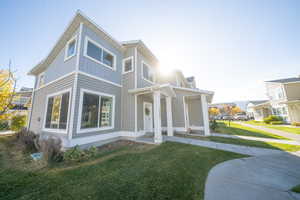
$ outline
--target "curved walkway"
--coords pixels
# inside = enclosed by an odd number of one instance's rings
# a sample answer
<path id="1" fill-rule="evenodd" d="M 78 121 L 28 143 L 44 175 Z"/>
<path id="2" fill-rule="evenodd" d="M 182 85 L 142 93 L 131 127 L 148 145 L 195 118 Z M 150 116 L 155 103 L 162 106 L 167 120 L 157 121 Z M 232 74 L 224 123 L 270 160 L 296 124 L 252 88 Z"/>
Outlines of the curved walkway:
<path id="1" fill-rule="evenodd" d="M 241 122 L 235 122 L 235 123 L 252 128 L 264 131 L 277 135 L 282 136 L 287 138 L 292 139 L 296 141 L 300 142 L 300 135 L 298 134 L 293 133 L 289 133 L 284 131 L 274 129 L 265 127 L 263 126 L 256 126 L 254 125 Z"/>
<path id="2" fill-rule="evenodd" d="M 252 157 L 227 161 L 216 166 L 210 171 L 206 181 L 205 190 L 205 200 L 262 200 L 295 200 L 300 199 L 300 195 L 289 191 L 293 187 L 300 183 L 300 172 L 299 168 L 300 164 L 300 152 L 291 154 L 283 152 L 282 153 L 264 156 Z"/>

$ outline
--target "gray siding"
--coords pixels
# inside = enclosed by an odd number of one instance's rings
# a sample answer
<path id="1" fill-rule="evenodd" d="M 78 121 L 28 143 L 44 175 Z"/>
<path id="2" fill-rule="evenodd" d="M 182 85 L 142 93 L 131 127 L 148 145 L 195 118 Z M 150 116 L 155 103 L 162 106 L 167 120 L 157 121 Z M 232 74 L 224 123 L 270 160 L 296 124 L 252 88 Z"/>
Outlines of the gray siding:
<path id="1" fill-rule="evenodd" d="M 134 67 L 134 71 L 122 75 L 122 114 L 122 123 L 121 128 L 122 126 L 122 130 L 129 131 L 134 131 L 135 129 L 135 98 L 133 94 L 129 94 L 127 90 L 132 89 L 135 87 L 135 70 L 136 66 L 133 66 Z M 134 65 L 135 56 L 134 53 L 134 48 L 128 48 L 124 53 L 124 58 L 128 57 L 133 56 L 133 65 Z"/>
<path id="2" fill-rule="evenodd" d="M 58 81 L 47 86 L 36 91 L 35 92 L 34 100 L 32 110 L 32 116 L 30 124 L 30 130 L 36 133 L 42 133 L 42 129 L 44 120 L 44 118 L 46 111 L 46 99 L 47 95 L 48 95 L 70 88 L 74 89 L 73 88 L 74 79 L 74 75 L 70 75 L 65 78 Z M 70 119 L 68 119 L 68 126 L 70 123 Z M 71 101 L 72 103 L 72 95 L 70 95 Z M 70 116 L 70 110 L 69 112 L 69 118 Z"/>
<path id="3" fill-rule="evenodd" d="M 89 28 L 87 26 L 83 25 L 82 36 L 81 54 L 79 69 L 82 71 L 90 74 L 110 81 L 121 85 L 122 65 L 122 57 L 123 59 L 122 53 L 111 45 L 103 38 L 97 34 Z M 84 56 L 84 45 L 86 36 L 87 36 L 98 43 L 103 47 L 115 54 L 116 58 L 116 71 L 115 71 L 96 62 Z"/>
<path id="4" fill-rule="evenodd" d="M 77 92 L 76 96 L 75 109 L 74 117 L 75 115 L 74 121 L 73 134 L 73 138 L 82 137 L 107 133 L 121 130 L 121 88 L 105 82 L 83 75 L 78 74 L 78 78 Z M 110 94 L 115 96 L 115 118 L 114 129 L 106 130 L 102 131 L 90 132 L 77 134 L 77 127 L 79 112 L 80 90 L 81 89 L 86 89 L 94 91 L 99 92 Z"/>
<path id="5" fill-rule="evenodd" d="M 153 98 L 151 96 L 147 95 L 139 95 L 137 101 L 137 115 L 138 127 L 138 131 L 144 130 L 144 117 L 143 110 L 144 112 L 143 104 L 144 102 L 148 102 L 153 103 Z M 153 117 L 153 121 L 154 123 L 154 119 Z M 153 109 L 153 104 L 152 107 Z M 152 113 L 153 115 L 153 110 Z"/>
<path id="6" fill-rule="evenodd" d="M 190 126 L 203 126 L 203 114 L 202 109 L 201 100 L 200 98 L 198 99 L 187 100 L 188 106 L 189 120 Z"/>
<path id="7" fill-rule="evenodd" d="M 57 56 L 53 61 L 47 68 L 45 72 L 45 83 L 48 83 L 75 70 L 76 66 L 76 58 L 78 54 L 78 52 L 77 51 L 76 55 L 69 59 L 65 61 L 64 61 L 66 44 L 61 50 Z M 77 35 L 77 46 L 78 44 L 78 29 L 73 35 L 72 37 L 68 38 L 70 39 L 74 36 Z"/>
<path id="8" fill-rule="evenodd" d="M 146 62 L 149 66 L 154 68 L 155 71 L 156 67 L 155 63 L 151 60 L 147 58 L 142 54 L 138 51 L 137 60 L 137 86 L 138 88 L 147 87 L 153 85 L 153 84 L 147 81 L 142 78 L 142 61 Z M 155 75 L 156 77 L 156 74 Z"/>

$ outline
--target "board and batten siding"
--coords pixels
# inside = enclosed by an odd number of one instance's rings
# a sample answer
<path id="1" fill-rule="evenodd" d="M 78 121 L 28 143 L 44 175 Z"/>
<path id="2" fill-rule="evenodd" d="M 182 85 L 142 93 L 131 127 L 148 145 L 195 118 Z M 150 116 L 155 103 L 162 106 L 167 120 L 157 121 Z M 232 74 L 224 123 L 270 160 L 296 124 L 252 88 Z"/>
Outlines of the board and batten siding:
<path id="1" fill-rule="evenodd" d="M 154 84 L 150 82 L 143 79 L 142 72 L 142 61 L 143 61 L 147 64 L 154 69 L 154 71 L 156 70 L 156 66 L 154 62 L 150 59 L 146 58 L 142 53 L 138 51 L 137 56 L 137 87 L 139 88 L 148 87 L 154 85 Z M 156 76 L 156 72 L 155 75 L 153 76 Z"/>
<path id="2" fill-rule="evenodd" d="M 79 65 L 79 70 L 81 71 L 92 75 L 103 79 L 108 80 L 117 84 L 121 84 L 122 68 L 122 61 L 123 57 L 122 52 L 121 52 L 110 44 L 110 43 L 103 38 L 88 27 L 85 25 L 83 25 L 82 32 L 82 41 Z M 90 38 L 91 39 L 99 44 L 106 49 L 113 53 L 116 57 L 116 69 L 115 71 L 111 69 L 84 56 L 85 44 L 86 37 Z"/>
<path id="3" fill-rule="evenodd" d="M 73 133 L 72 137 L 74 138 L 90 136 L 107 133 L 113 132 L 122 130 L 121 129 L 121 87 L 120 87 L 92 78 L 85 75 L 79 74 L 78 76 L 77 89 L 75 105 L 74 120 L 74 125 L 72 133 Z M 109 94 L 115 96 L 115 114 L 114 129 L 90 132 L 82 133 L 77 133 L 77 124 L 80 123 L 80 119 L 78 119 L 79 114 L 80 92 L 81 89 L 85 89 L 97 92 Z"/>
<path id="4" fill-rule="evenodd" d="M 73 92 L 74 78 L 74 74 L 72 74 L 60 80 L 40 89 L 36 90 L 35 93 L 32 109 L 32 114 L 30 124 L 30 130 L 38 134 L 41 133 L 45 133 L 42 130 L 44 121 L 44 117 L 46 112 L 46 108 L 47 96 L 48 95 L 55 93 L 71 88 L 71 92 Z M 68 127 L 70 124 L 70 111 L 69 109 L 68 122 Z M 72 96 L 70 93 L 70 97 L 71 101 L 69 102 L 72 102 Z M 60 135 L 64 135 L 66 134 L 62 134 Z"/>
<path id="5" fill-rule="evenodd" d="M 202 126 L 204 125 L 203 118 L 202 103 L 200 97 L 198 98 L 200 99 L 191 99 L 187 101 L 188 105 L 189 121 L 189 125 L 192 126 L 198 126 L 196 127 Z"/>
<path id="6" fill-rule="evenodd" d="M 136 88 L 135 87 L 135 68 L 136 70 L 135 61 L 135 49 L 136 48 L 132 47 L 131 48 L 127 48 L 125 52 L 124 53 L 124 59 L 132 56 L 133 58 L 133 71 L 122 75 L 122 113 L 121 111 L 122 117 L 122 125 L 121 123 L 122 130 L 127 131 L 134 131 L 135 129 L 135 98 L 133 94 L 128 93 L 128 90 Z"/>

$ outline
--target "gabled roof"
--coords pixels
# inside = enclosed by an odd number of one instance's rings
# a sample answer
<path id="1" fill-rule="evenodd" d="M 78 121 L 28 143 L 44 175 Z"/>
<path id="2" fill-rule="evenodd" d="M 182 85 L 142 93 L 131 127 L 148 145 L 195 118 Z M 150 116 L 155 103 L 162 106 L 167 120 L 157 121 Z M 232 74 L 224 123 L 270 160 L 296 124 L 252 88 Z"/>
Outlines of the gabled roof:
<path id="1" fill-rule="evenodd" d="M 300 77 L 291 77 L 293 78 L 280 79 L 274 80 L 266 81 L 264 82 L 279 83 L 289 83 L 296 82 L 300 82 Z"/>
<path id="2" fill-rule="evenodd" d="M 68 40 L 74 33 L 79 27 L 80 23 L 84 24 L 95 31 L 96 32 L 101 35 L 116 48 L 122 50 L 124 50 L 124 48 L 120 42 L 119 42 L 106 32 L 89 18 L 82 13 L 82 12 L 78 10 L 68 25 L 65 30 L 54 45 L 51 50 L 48 54 L 45 59 L 41 60 L 36 66 L 32 68 L 28 74 L 29 75 L 34 75 L 46 69 L 48 65 L 52 62 L 61 50 L 65 45 Z"/>

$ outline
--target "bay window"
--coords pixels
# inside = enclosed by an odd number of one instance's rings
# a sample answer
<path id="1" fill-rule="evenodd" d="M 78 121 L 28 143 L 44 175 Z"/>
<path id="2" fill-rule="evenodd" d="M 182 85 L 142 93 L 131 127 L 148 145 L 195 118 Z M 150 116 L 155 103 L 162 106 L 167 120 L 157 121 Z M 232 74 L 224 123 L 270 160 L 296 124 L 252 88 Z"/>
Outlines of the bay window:
<path id="1" fill-rule="evenodd" d="M 49 95 L 47 99 L 46 112 L 45 122 L 44 125 L 44 129 L 56 131 L 66 131 L 67 127 L 68 119 L 70 95 L 70 91 L 69 90 L 53 95 Z"/>
<path id="2" fill-rule="evenodd" d="M 93 131 L 101 130 L 106 129 L 112 129 L 114 125 L 113 123 L 114 111 L 113 106 L 114 108 L 114 96 L 107 94 L 100 93 L 92 91 L 84 90 L 82 90 L 81 95 L 81 105 L 80 111 L 81 115 L 79 116 L 80 120 L 79 132 L 86 132 L 90 130 Z"/>

